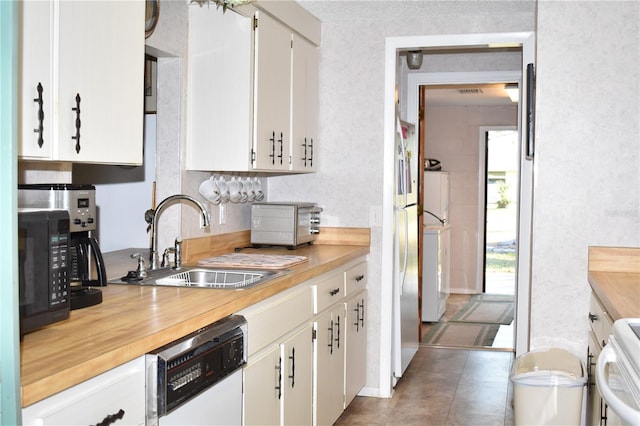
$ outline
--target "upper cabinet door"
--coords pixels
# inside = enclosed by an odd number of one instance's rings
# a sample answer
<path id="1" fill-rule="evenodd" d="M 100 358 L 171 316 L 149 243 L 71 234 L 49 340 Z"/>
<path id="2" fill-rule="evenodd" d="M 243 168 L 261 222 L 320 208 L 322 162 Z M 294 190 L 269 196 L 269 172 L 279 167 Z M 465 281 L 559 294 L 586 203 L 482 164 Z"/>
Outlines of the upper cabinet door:
<path id="1" fill-rule="evenodd" d="M 188 97 L 188 125 L 186 159 L 187 170 L 245 171 L 250 170 L 252 138 L 251 128 L 252 106 L 252 29 L 253 19 L 228 10 L 224 14 L 220 8 L 201 6 L 189 5 L 189 32 L 188 63 L 189 82 Z"/>
<path id="2" fill-rule="evenodd" d="M 291 93 L 291 30 L 259 10 L 256 14 L 255 35 L 255 65 L 254 88 L 254 169 L 265 170 L 290 170 L 290 115 Z"/>
<path id="3" fill-rule="evenodd" d="M 59 36 L 58 55 L 59 109 L 58 160 L 67 161 L 131 164 L 142 164 L 143 116 L 144 42 L 145 2 L 141 0 L 131 1 L 115 1 L 59 2 Z"/>
<path id="4" fill-rule="evenodd" d="M 312 172 L 316 167 L 315 153 L 317 128 L 318 68 L 318 48 L 264 11 L 251 8 L 247 16 L 228 10 L 191 5 L 189 10 L 188 101 L 186 168 L 190 170 L 215 171 Z"/>
<path id="5" fill-rule="evenodd" d="M 294 33 L 293 38 L 292 65 L 292 82 L 291 129 L 292 139 L 291 143 L 292 161 L 291 170 L 301 172 L 311 172 L 316 170 L 317 166 L 316 154 L 317 150 L 318 108 L 318 48 L 300 36 Z"/>
<path id="6" fill-rule="evenodd" d="M 20 66 L 19 81 L 20 111 L 19 156 L 24 158 L 39 159 L 50 159 L 52 155 L 53 140 L 52 135 L 52 123 L 54 95 L 53 68 L 53 23 L 54 3 L 49 1 L 22 1 L 20 15 Z"/>

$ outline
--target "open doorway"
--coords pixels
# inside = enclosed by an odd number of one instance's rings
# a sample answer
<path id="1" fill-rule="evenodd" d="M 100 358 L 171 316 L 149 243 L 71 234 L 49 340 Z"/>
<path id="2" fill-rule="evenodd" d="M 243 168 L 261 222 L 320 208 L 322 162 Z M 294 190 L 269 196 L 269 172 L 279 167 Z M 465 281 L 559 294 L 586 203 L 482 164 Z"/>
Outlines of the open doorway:
<path id="1" fill-rule="evenodd" d="M 425 157 L 435 159 L 450 178 L 447 229 L 450 245 L 443 250 L 448 256 L 447 270 L 442 269 L 441 280 L 450 291 L 442 317 L 425 321 L 423 312 L 422 345 L 435 346 L 512 350 L 514 346 L 513 332 L 515 281 L 515 243 L 517 220 L 518 180 L 518 104 L 510 99 L 504 89 L 507 82 L 456 84 L 420 84 L 420 111 L 424 111 L 419 120 Z M 496 262 L 506 257 L 511 260 L 508 276 L 498 275 Z M 429 191 L 424 190 L 424 206 L 428 205 Z M 425 249 L 423 253 L 425 265 L 430 253 Z M 423 303 L 430 295 L 425 293 L 423 280 Z M 478 143 L 479 132 L 484 138 Z M 498 252 L 512 249 L 508 254 Z"/>
<path id="2" fill-rule="evenodd" d="M 488 294 L 515 295 L 517 252 L 518 183 L 519 179 L 518 144 L 518 133 L 516 127 L 482 127 L 480 133 L 480 146 L 485 155 L 481 162 L 484 178 L 484 248 L 481 261 L 483 265 L 483 293 Z"/>

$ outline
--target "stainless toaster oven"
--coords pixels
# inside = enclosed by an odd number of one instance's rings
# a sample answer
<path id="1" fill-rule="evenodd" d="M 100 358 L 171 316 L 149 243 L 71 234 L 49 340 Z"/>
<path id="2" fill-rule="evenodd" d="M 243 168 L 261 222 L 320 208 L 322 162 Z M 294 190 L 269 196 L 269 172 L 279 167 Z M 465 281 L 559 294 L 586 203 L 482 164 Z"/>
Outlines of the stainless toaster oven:
<path id="1" fill-rule="evenodd" d="M 288 202 L 266 202 L 252 204 L 251 221 L 251 243 L 255 246 L 285 246 L 291 248 L 306 244 L 312 244 L 316 239 L 320 231 L 320 212 L 323 210 L 314 203 Z"/>

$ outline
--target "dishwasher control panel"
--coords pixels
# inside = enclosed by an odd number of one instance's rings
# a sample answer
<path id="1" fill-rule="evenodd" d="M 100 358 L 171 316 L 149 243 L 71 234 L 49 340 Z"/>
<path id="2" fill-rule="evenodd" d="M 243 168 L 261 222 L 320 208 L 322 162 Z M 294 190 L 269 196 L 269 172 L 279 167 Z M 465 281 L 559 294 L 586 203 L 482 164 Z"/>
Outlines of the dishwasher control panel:
<path id="1" fill-rule="evenodd" d="M 246 364 L 247 357 L 246 342 L 246 320 L 241 316 L 233 315 L 201 329 L 175 342 L 169 344 L 147 355 L 147 386 L 151 393 L 147 398 L 147 403 L 153 405 L 152 415 L 162 416 L 170 412 L 201 393 Z"/>

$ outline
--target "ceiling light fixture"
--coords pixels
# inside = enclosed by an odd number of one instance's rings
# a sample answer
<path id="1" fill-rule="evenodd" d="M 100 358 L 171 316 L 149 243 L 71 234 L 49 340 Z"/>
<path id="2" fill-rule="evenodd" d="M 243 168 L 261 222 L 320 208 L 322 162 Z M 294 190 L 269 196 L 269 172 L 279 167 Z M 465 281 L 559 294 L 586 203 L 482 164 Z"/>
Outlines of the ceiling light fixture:
<path id="1" fill-rule="evenodd" d="M 511 100 L 512 102 L 517 103 L 519 100 L 519 89 L 518 84 L 514 83 L 507 83 L 509 84 L 505 84 L 504 89 Z"/>
<path id="2" fill-rule="evenodd" d="M 423 54 L 421 50 L 417 50 L 413 51 L 408 51 L 406 60 L 409 69 L 420 69 L 423 59 Z"/>

